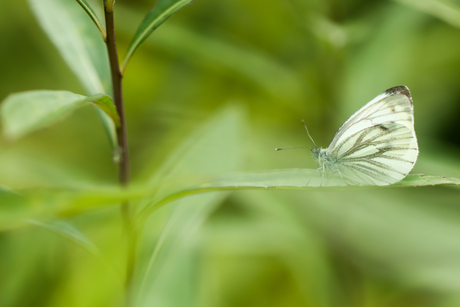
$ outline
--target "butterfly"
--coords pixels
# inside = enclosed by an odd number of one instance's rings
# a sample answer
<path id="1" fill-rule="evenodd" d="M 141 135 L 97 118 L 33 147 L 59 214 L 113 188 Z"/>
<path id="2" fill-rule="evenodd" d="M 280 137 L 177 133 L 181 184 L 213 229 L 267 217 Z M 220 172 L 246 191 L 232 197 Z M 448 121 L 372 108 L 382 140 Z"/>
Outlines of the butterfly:
<path id="1" fill-rule="evenodd" d="M 370 101 L 350 117 L 338 130 L 327 149 L 318 148 L 309 133 L 304 121 L 302 121 L 309 136 L 315 146 L 311 151 L 312 157 L 318 162 L 321 173 L 321 180 L 319 185 L 322 186 L 324 177 L 334 176 L 339 178 L 348 185 L 376 185 L 381 186 L 390 185 L 400 181 L 411 171 L 417 159 L 419 151 L 414 126 L 414 119 L 412 98 L 409 89 L 405 86 L 396 86 L 385 91 Z M 290 148 L 276 148 L 276 150 L 288 149 Z"/>

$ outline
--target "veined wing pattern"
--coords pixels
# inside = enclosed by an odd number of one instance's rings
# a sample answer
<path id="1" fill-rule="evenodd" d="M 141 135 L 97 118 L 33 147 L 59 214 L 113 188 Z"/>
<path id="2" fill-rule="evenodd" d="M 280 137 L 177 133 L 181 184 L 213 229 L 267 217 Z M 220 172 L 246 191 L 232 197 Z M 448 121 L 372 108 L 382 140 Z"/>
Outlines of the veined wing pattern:
<path id="1" fill-rule="evenodd" d="M 412 99 L 408 88 L 404 86 L 397 86 L 387 90 L 369 102 L 348 119 L 337 132 L 326 151 L 329 156 L 334 158 L 336 162 L 334 167 L 348 184 L 367 185 L 387 185 L 395 183 L 404 178 L 413 167 L 418 155 L 418 147 L 414 127 L 414 123 Z"/>

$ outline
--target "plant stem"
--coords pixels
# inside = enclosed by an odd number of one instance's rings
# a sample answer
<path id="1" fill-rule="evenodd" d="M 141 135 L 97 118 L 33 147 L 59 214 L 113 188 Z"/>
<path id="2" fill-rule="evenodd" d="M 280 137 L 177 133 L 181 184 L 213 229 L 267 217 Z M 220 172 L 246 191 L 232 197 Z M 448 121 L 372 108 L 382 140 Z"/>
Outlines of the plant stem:
<path id="1" fill-rule="evenodd" d="M 118 163 L 119 173 L 119 181 L 122 186 L 127 186 L 129 183 L 129 156 L 124 109 L 122 83 L 122 74 L 120 70 L 116 41 L 113 7 L 113 0 L 104 0 L 104 7 L 106 27 L 107 37 L 106 43 L 109 59 L 112 81 L 114 102 L 120 119 L 120 125 L 116 130 L 118 145 L 121 154 L 121 158 Z M 129 290 L 132 280 L 134 264 L 135 246 L 135 239 L 130 226 L 130 212 L 129 203 L 122 203 L 122 213 L 125 225 L 127 244 L 127 266 L 125 286 L 126 292 L 126 300 L 128 306 L 129 304 Z"/>
<path id="2" fill-rule="evenodd" d="M 129 182 L 129 155 L 126 128 L 122 84 L 122 76 L 119 65 L 115 35 L 113 11 L 108 11 L 106 8 L 105 13 L 107 37 L 107 42 L 106 42 L 109 58 L 112 80 L 114 101 L 120 118 L 120 126 L 116 129 L 118 144 L 121 150 L 121 158 L 119 162 L 119 180 L 122 185 L 126 186 Z"/>

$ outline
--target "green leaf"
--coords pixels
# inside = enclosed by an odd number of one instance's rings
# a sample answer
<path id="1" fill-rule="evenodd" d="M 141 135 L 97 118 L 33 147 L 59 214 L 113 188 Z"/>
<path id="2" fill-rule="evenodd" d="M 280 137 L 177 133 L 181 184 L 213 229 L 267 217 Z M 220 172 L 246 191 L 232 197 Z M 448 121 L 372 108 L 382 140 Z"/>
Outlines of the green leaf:
<path id="1" fill-rule="evenodd" d="M 90 19 L 75 1 L 63 0 L 29 0 L 29 3 L 40 25 L 54 44 L 67 64 L 74 73 L 84 88 L 88 95 L 93 95 L 98 93 L 111 94 L 111 78 L 108 58 L 105 45 Z M 109 117 L 97 108 L 112 146 L 115 149 L 117 144 L 115 128 Z"/>
<path id="2" fill-rule="evenodd" d="M 100 264 L 106 268 L 108 273 L 112 274 L 122 286 L 122 278 L 114 268 L 107 261 L 104 257 L 100 249 L 79 229 L 69 222 L 53 218 L 49 219 L 50 218 L 42 220 L 34 219 L 27 219 L 23 220 L 23 222 L 36 226 L 40 227 L 61 236 L 66 239 L 79 246 L 93 255 L 99 260 Z"/>
<path id="3" fill-rule="evenodd" d="M 5 135 L 13 139 L 16 139 L 36 130 L 43 128 L 63 119 L 76 109 L 92 102 L 105 112 L 113 121 L 115 125 L 119 125 L 119 118 L 114 105 L 110 97 L 104 94 L 93 95 L 88 97 L 66 91 L 32 91 L 13 94 L 9 95 L 4 101 L 0 109 L 0 116 L 3 122 Z"/>
<path id="4" fill-rule="evenodd" d="M 25 197 L 5 188 L 1 187 L 0 190 L 0 229 L 4 228 L 6 225 L 10 225 L 12 222 L 17 221 L 24 216 L 28 216 L 29 210 L 24 213 L 23 207 L 27 200 Z"/>
<path id="5" fill-rule="evenodd" d="M 460 6 L 457 2 L 453 1 L 431 0 L 393 0 L 403 4 L 430 15 L 434 16 L 447 23 L 455 27 L 460 27 Z"/>
<path id="6" fill-rule="evenodd" d="M 108 115 L 113 121 L 116 127 L 120 127 L 120 119 L 115 105 L 110 96 L 103 94 L 96 94 L 98 95 L 93 95 L 89 97 L 86 99 L 92 102 Z"/>
<path id="7" fill-rule="evenodd" d="M 107 36 L 105 28 L 99 20 L 96 14 L 89 4 L 88 4 L 86 0 L 76 0 L 89 16 L 92 20 L 98 29 L 101 34 L 101 35 L 105 42 Z"/>
<path id="8" fill-rule="evenodd" d="M 41 26 L 54 44 L 68 65 L 76 75 L 88 94 L 105 93 L 110 94 L 111 90 L 111 81 L 108 58 L 104 43 L 91 21 L 85 13 L 75 1 L 61 0 L 29 0 L 30 5 Z"/>
<path id="9" fill-rule="evenodd" d="M 155 39 L 147 40 L 144 45 L 149 48 L 160 48 L 179 57 L 193 65 L 198 65 L 202 68 L 214 70 L 218 68 L 232 74 L 235 73 L 273 95 L 294 106 L 298 105 L 296 100 L 310 90 L 312 86 L 291 68 L 274 57 L 270 56 L 265 52 L 254 47 L 229 41 L 217 36 L 206 35 L 187 27 L 168 23 L 155 33 Z M 133 22 L 143 17 L 137 12 L 121 6 L 119 12 L 125 22 L 120 25 L 120 30 L 126 35 L 136 30 Z"/>
<path id="10" fill-rule="evenodd" d="M 287 169 L 267 172 L 251 173 L 218 178 L 205 182 L 192 184 L 187 187 L 187 184 L 183 183 L 182 188 L 174 190 L 168 195 L 163 195 L 155 200 L 148 208 L 141 213 L 141 218 L 146 218 L 145 215 L 174 200 L 185 196 L 199 193 L 215 191 L 236 190 L 255 190 L 259 189 L 272 190 L 276 189 L 289 190 L 299 190 L 338 189 L 342 190 L 349 189 L 366 189 L 404 187 L 416 187 L 442 185 L 460 185 L 460 179 L 441 176 L 428 176 L 421 174 L 411 174 L 407 176 L 401 181 L 393 185 L 381 187 L 377 186 L 358 186 L 348 185 L 340 179 L 334 178 L 328 182 L 323 181 L 319 172 L 312 169 Z"/>
<path id="11" fill-rule="evenodd" d="M 43 221 L 39 220 L 27 219 L 24 222 L 46 229 L 60 235 L 65 238 L 75 243 L 91 253 L 95 255 L 100 256 L 101 254 L 99 250 L 91 240 L 77 228 L 71 224 L 62 220 L 55 219 Z"/>
<path id="12" fill-rule="evenodd" d="M 358 186 L 348 185 L 339 177 L 328 183 L 325 180 L 321 183 L 321 173 L 312 169 L 287 169 L 267 172 L 237 175 L 226 178 L 219 179 L 212 183 L 203 184 L 202 188 L 220 189 L 218 188 L 233 189 L 287 189 L 310 190 L 321 188 L 328 189 L 332 188 L 347 189 L 362 189 L 377 188 L 404 187 L 412 187 L 429 186 L 449 184 L 452 185 L 460 185 L 460 179 L 454 178 L 449 178 L 441 176 L 428 176 L 421 174 L 409 174 L 401 181 L 393 185 L 381 187 L 375 186 Z"/>
<path id="13" fill-rule="evenodd" d="M 128 49 L 127 53 L 121 66 L 121 70 L 123 73 L 126 68 L 127 64 L 132 56 L 136 50 L 148 37 L 152 32 L 176 12 L 193 1 L 194 0 L 157 0 L 157 1 L 152 8 L 147 14 L 144 19 L 139 26 L 135 35 Z"/>
<path id="14" fill-rule="evenodd" d="M 241 148 L 239 144 L 239 139 L 244 129 L 242 125 L 244 121 L 242 113 L 238 108 L 225 108 L 219 112 L 195 131 L 171 154 L 169 158 L 155 174 L 148 181 L 147 185 L 156 190 L 156 199 L 160 198 L 164 195 L 172 194 L 186 186 L 194 185 L 206 178 L 222 175 L 236 170 L 240 157 L 239 153 Z M 146 218 L 153 209 L 150 204 L 143 209 L 142 217 Z M 231 165 L 235 166 L 231 168 L 227 166 Z"/>
<path id="15" fill-rule="evenodd" d="M 177 200 L 168 207 L 168 217 L 157 244 L 149 258 L 145 259 L 146 265 L 139 265 L 140 271 L 134 275 L 141 277 L 140 286 L 135 288 L 140 292 L 136 294 L 139 306 L 153 306 L 165 301 L 170 302 L 170 306 L 191 306 L 197 297 L 193 291 L 193 285 L 182 278 L 180 274 L 175 273 L 189 268 L 195 261 L 192 250 L 196 249 L 198 241 L 196 235 L 202 225 L 213 211 L 226 197 L 228 193 L 207 193 Z M 234 172 L 240 165 L 242 150 L 241 141 L 243 134 L 245 120 L 241 110 L 229 107 L 222 110 L 216 114 L 195 131 L 173 152 L 168 160 L 148 185 L 159 187 L 158 194 L 168 193 L 168 185 L 163 185 L 164 181 L 170 179 L 174 182 L 176 177 L 191 176 L 198 180 L 201 174 L 216 175 Z M 146 223 L 145 233 L 157 233 L 158 223 Z M 177 290 L 173 293 L 164 290 L 169 287 L 173 287 Z M 190 271 L 191 279 L 196 279 L 195 272 Z M 141 246 L 149 246 L 150 242 L 146 242 Z M 147 205 L 145 213 L 149 210 Z"/>
<path id="16" fill-rule="evenodd" d="M 460 179 L 440 176 L 428 176 L 420 174 L 410 174 L 400 182 L 390 186 L 381 187 L 375 186 L 341 186 L 331 187 L 305 186 L 307 176 L 313 170 L 297 169 L 245 174 L 205 181 L 202 176 L 197 175 L 188 177 L 188 184 L 173 178 L 166 178 L 165 182 L 161 182 L 163 192 L 153 189 L 151 184 L 134 185 L 127 189 L 116 186 L 88 188 L 82 189 L 43 189 L 39 191 L 29 191 L 19 195 L 6 190 L 0 190 L 0 228 L 19 220 L 29 218 L 37 218 L 41 216 L 53 214 L 59 216 L 70 216 L 88 210 L 104 206 L 118 205 L 122 202 L 130 201 L 149 200 L 150 204 L 137 216 L 141 219 L 148 217 L 149 213 L 158 208 L 175 200 L 192 195 L 216 191 L 245 190 L 320 190 L 328 191 L 333 190 L 354 190 L 385 189 L 408 187 L 418 187 L 442 185 L 460 185 Z M 167 189 L 167 180 L 171 183 L 180 184 L 172 189 Z"/>

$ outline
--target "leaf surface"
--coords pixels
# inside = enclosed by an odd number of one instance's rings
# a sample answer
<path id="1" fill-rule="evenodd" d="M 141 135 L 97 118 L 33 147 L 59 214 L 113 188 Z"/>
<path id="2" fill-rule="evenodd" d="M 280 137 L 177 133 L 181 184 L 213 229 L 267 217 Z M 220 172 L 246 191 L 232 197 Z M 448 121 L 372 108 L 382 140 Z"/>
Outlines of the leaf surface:
<path id="1" fill-rule="evenodd" d="M 157 0 L 157 1 L 152 8 L 147 14 L 139 26 L 135 35 L 128 49 L 127 53 L 123 62 L 121 66 L 121 70 L 124 71 L 130 59 L 136 50 L 148 37 L 151 33 L 170 17 L 176 12 L 193 1 L 194 0 Z"/>
<path id="2" fill-rule="evenodd" d="M 40 25 L 56 47 L 63 58 L 80 82 L 88 95 L 93 95 L 98 93 L 111 94 L 111 79 L 108 58 L 105 45 L 103 40 L 91 21 L 76 1 L 60 0 L 29 0 L 29 3 Z M 117 145 L 115 128 L 109 117 L 103 112 L 97 109 L 110 140 L 113 149 Z"/>
<path id="3" fill-rule="evenodd" d="M 119 125 L 119 118 L 114 105 L 110 97 L 104 94 L 98 94 L 89 97 L 66 91 L 49 91 L 44 90 L 40 91 L 31 91 L 18 93 L 9 95 L 3 102 L 0 109 L 0 114 L 4 127 L 4 132 L 7 137 L 14 139 L 19 138 L 27 134 L 48 126 L 63 119 L 79 107 L 86 105 L 92 102 L 96 105 L 109 116 L 115 125 Z"/>
<path id="4" fill-rule="evenodd" d="M 181 186 L 174 189 L 168 189 L 157 198 L 157 192 L 150 184 L 134 185 L 128 189 L 121 188 L 117 186 L 105 186 L 82 189 L 43 189 L 39 191 L 27 191 L 20 195 L 6 191 L 0 190 L 0 229 L 18 219 L 33 218 L 51 214 L 65 216 L 71 216 L 78 213 L 103 206 L 119 205 L 121 202 L 130 201 L 148 200 L 149 204 L 140 215 L 141 218 L 148 216 L 150 212 L 177 199 L 197 194 L 218 191 L 245 190 L 318 190 L 330 191 L 335 190 L 354 190 L 387 189 L 407 187 L 420 187 L 446 185 L 460 186 L 460 179 L 440 176 L 428 176 L 420 174 L 410 174 L 400 182 L 393 185 L 384 187 L 374 186 L 337 186 L 333 187 L 305 186 L 298 186 L 305 181 L 305 176 L 310 170 L 283 170 L 261 173 L 251 173 L 205 181 L 203 177 L 194 177 L 196 181 L 191 180 L 186 184 L 182 182 Z"/>
<path id="5" fill-rule="evenodd" d="M 105 41 L 106 39 L 106 31 L 104 27 L 97 16 L 97 15 L 90 5 L 88 3 L 86 0 L 76 0 L 85 11 L 94 23 L 98 29 L 102 36 Z"/>

